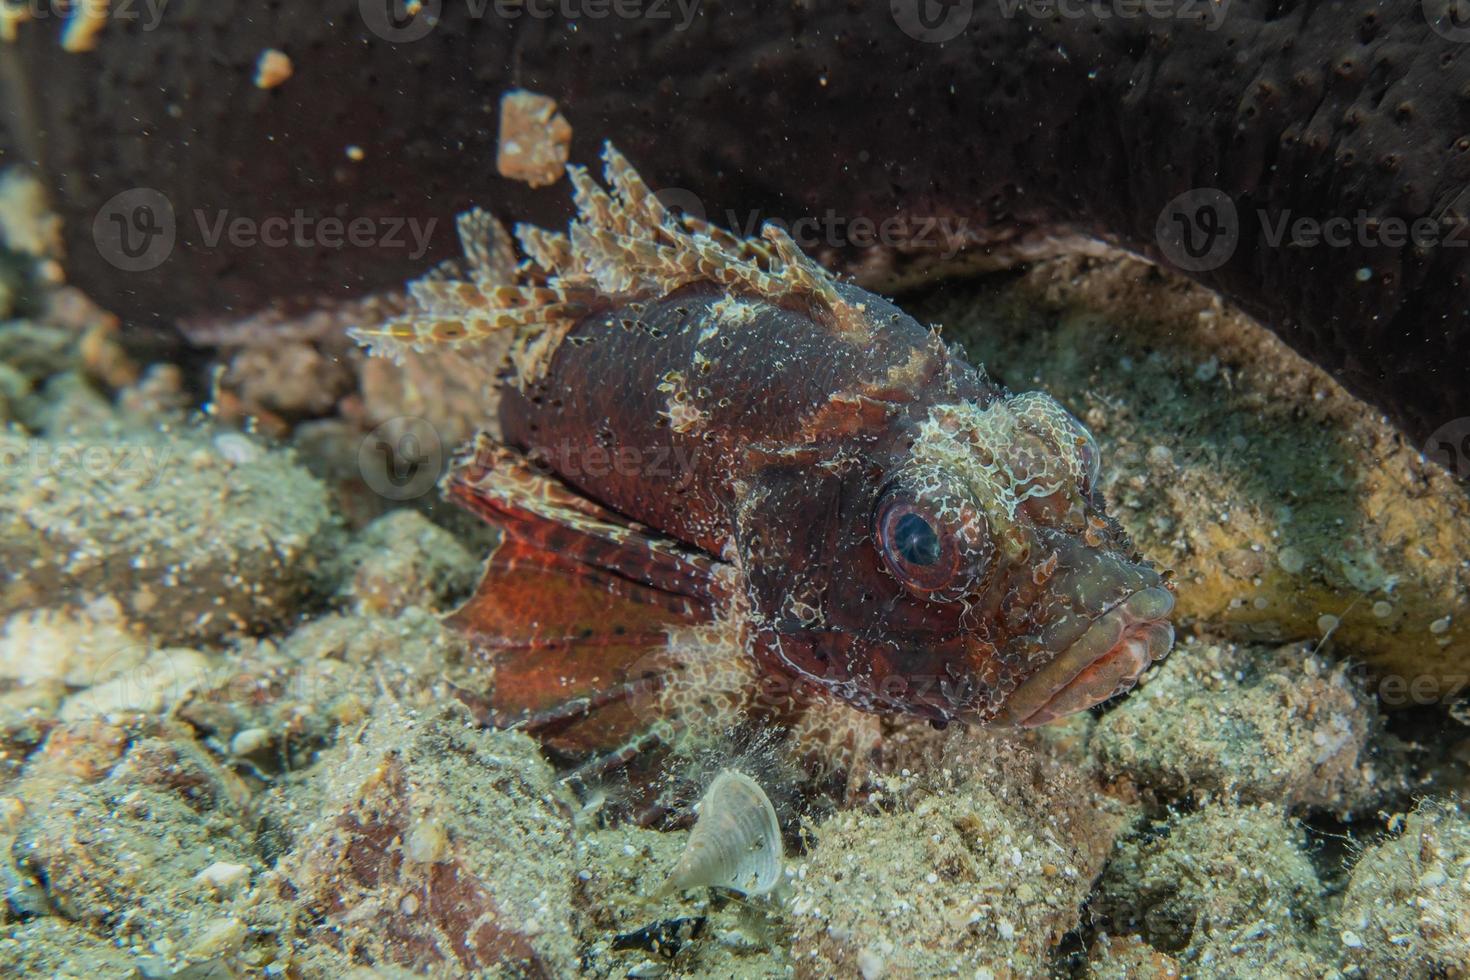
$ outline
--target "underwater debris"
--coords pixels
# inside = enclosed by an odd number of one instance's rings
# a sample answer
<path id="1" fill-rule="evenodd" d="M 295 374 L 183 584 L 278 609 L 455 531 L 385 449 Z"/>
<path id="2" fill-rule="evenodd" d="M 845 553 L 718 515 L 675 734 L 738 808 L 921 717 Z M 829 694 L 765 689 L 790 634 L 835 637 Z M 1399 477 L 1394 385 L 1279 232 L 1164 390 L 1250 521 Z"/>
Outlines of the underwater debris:
<path id="1" fill-rule="evenodd" d="M 497 170 L 502 177 L 523 181 L 532 187 L 550 186 L 561 178 L 569 156 L 572 133 L 571 126 L 558 110 L 556 101 L 549 97 L 524 90 L 511 90 L 501 97 L 498 145 L 496 161 Z"/>
<path id="2" fill-rule="evenodd" d="M 739 771 L 725 770 L 717 776 L 698 804 L 698 818 L 691 832 L 682 855 L 658 894 L 703 887 L 722 887 L 749 896 L 765 895 L 774 889 L 781 879 L 783 864 L 783 841 L 775 810 L 766 794 L 754 780 Z"/>
<path id="3" fill-rule="evenodd" d="M 702 936 L 708 921 L 707 916 L 687 916 L 658 921 L 633 931 L 617 934 L 609 947 L 614 951 L 641 950 L 653 953 L 661 958 L 670 959 L 677 955 L 686 944 Z"/>
<path id="4" fill-rule="evenodd" d="M 292 76 L 294 68 L 291 58 L 284 52 L 274 48 L 263 50 L 257 61 L 254 83 L 258 89 L 272 89 L 282 84 Z"/>

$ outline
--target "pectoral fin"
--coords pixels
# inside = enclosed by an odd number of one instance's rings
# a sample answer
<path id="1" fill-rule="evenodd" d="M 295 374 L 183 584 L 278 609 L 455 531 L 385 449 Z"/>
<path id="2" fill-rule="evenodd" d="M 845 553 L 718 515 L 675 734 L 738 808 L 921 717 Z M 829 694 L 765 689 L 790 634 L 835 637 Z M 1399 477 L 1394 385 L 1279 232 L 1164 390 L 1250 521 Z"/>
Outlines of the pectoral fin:
<path id="1" fill-rule="evenodd" d="M 448 618 L 451 625 L 467 633 L 495 673 L 487 705 L 491 724 L 527 728 L 553 748 L 575 755 L 611 752 L 630 742 L 656 719 L 645 717 L 670 659 L 666 655 L 669 630 L 712 620 L 722 600 L 723 565 L 702 552 L 687 548 L 583 498 L 552 477 L 537 472 L 524 457 L 482 438 L 469 462 L 454 475 L 449 493 L 502 531 L 502 540 L 488 559 L 476 593 Z"/>

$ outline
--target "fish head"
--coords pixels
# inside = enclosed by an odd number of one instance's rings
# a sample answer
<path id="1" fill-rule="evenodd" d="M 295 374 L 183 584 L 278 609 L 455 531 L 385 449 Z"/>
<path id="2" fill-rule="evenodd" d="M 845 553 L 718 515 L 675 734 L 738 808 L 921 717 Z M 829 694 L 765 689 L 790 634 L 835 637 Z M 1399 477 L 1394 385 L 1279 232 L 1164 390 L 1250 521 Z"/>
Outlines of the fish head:
<path id="1" fill-rule="evenodd" d="M 761 641 L 766 659 L 811 679 L 856 707 L 876 712 L 915 714 L 935 721 L 1032 727 L 1084 710 L 1128 689 L 1173 646 L 1172 591 L 1156 568 L 1135 553 L 1120 525 L 1106 514 L 1098 485 L 1101 459 L 1096 441 L 1079 421 L 1043 392 L 935 404 L 917 421 L 888 465 L 845 486 L 823 567 L 829 571 L 821 603 L 804 603 L 815 615 L 805 624 L 765 631 Z"/>

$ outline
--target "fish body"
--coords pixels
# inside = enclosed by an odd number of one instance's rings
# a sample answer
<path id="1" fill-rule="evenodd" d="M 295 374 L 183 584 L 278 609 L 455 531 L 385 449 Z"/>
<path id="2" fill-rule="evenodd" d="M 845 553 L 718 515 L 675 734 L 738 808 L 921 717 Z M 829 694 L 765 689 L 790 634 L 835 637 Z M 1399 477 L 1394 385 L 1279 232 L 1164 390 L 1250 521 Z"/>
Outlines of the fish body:
<path id="1" fill-rule="evenodd" d="M 608 148 L 608 191 L 571 167 L 579 214 L 566 235 L 519 228 L 524 262 L 489 218 L 471 215 L 462 226 L 470 268 L 415 284 L 416 310 L 363 338 L 381 350 L 450 346 L 500 372 L 497 433 L 481 438 L 451 481 L 451 493 L 505 532 L 478 593 L 455 616 L 460 626 L 480 637 L 497 671 L 492 704 L 499 717 L 522 717 L 582 749 L 606 749 L 648 720 L 636 694 L 694 661 L 675 652 L 710 624 L 743 661 L 720 690 L 756 685 L 787 725 L 802 709 L 796 689 L 873 714 L 917 716 L 939 723 L 1038 725 L 1126 691 L 1172 644 L 1170 590 L 1105 511 L 1098 487 L 1099 448 L 1081 424 L 1045 393 L 1011 394 L 965 361 L 961 353 L 885 299 L 829 276 L 775 227 L 748 241 L 665 209 L 621 156 Z M 617 724 L 589 719 L 623 712 Z"/>

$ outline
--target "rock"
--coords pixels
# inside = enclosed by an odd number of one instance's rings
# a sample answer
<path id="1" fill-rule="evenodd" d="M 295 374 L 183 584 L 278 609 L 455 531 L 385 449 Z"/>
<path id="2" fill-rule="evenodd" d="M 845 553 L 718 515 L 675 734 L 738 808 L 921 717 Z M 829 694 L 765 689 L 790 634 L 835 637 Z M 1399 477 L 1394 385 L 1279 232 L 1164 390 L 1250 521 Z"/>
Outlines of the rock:
<path id="1" fill-rule="evenodd" d="M 67 441 L 0 435 L 0 454 L 21 463 L 0 468 L 0 613 L 54 602 L 61 596 L 115 595 L 130 615 L 164 643 L 185 643 L 263 627 L 295 614 L 295 606 L 316 589 L 315 576 L 323 553 L 332 550 L 336 528 L 321 485 L 283 454 L 271 452 L 244 466 L 225 458 L 201 432 L 149 433 L 128 431 L 109 438 L 84 437 Z"/>
<path id="2" fill-rule="evenodd" d="M 1344 961 L 1362 976 L 1470 976 L 1470 817 L 1463 804 L 1428 799 L 1410 814 L 1393 818 L 1398 834 L 1367 849 L 1354 867 L 1335 926 Z"/>
<path id="3" fill-rule="evenodd" d="M 248 884 L 251 876 L 251 868 L 247 865 L 223 861 L 217 861 L 195 875 L 195 881 L 218 893 L 231 894 Z"/>
<path id="4" fill-rule="evenodd" d="M 330 614 L 304 624 L 290 634 L 282 643 L 282 654 L 292 661 L 302 663 L 325 659 L 336 660 L 362 667 L 388 670 L 407 667 L 418 673 L 434 675 L 460 663 L 467 643 L 461 635 L 449 629 L 436 617 L 420 608 L 411 607 L 395 618 L 347 614 Z"/>
<path id="5" fill-rule="evenodd" d="M 1091 744 L 1105 778 L 1135 782 L 1160 800 L 1207 796 L 1325 810 L 1343 815 L 1369 808 L 1389 794 L 1406 789 L 1405 760 L 1381 734 L 1377 706 L 1343 663 L 1335 664 L 1297 645 L 1271 650 L 1205 642 L 1183 644 L 1146 678 L 1146 683 L 1099 722 Z"/>
<path id="6" fill-rule="evenodd" d="M 803 858 L 796 858 L 789 911 L 794 935 L 792 953 L 799 977 L 853 976 L 880 958 L 892 976 L 974 975 L 987 970 L 996 977 L 1045 974 L 1053 946 L 1079 922 L 1082 907 L 1123 819 L 1121 805 L 1101 795 L 1083 771 L 1040 755 L 1021 740 L 983 736 L 965 757 L 949 759 L 954 768 L 935 768 L 899 782 L 898 799 L 879 798 L 876 809 L 841 811 L 816 829 L 817 845 Z"/>
<path id="7" fill-rule="evenodd" d="M 174 710 L 178 717 L 187 721 L 210 747 L 263 776 L 289 773 L 315 764 L 321 751 L 335 742 L 342 727 L 357 728 L 385 687 L 410 692 L 437 691 L 445 678 L 454 676 L 464 643 L 424 610 L 412 608 L 396 619 L 333 614 L 304 624 L 279 643 L 267 640 L 238 641 L 227 659 Z"/>
<path id="8" fill-rule="evenodd" d="M 1103 934 L 1093 945 L 1089 951 L 1086 976 L 1091 980 L 1176 980 L 1183 975 L 1178 962 L 1172 957 L 1153 948 L 1137 936 L 1110 936 Z"/>
<path id="9" fill-rule="evenodd" d="M 117 393 L 117 407 L 121 414 L 136 422 L 159 423 L 176 423 L 181 422 L 190 403 L 182 370 L 175 364 L 155 364 L 150 367 L 141 379 Z"/>
<path id="10" fill-rule="evenodd" d="M 31 430 L 41 432 L 55 440 L 58 446 L 45 460 L 53 468 L 73 455 L 79 455 L 94 445 L 112 439 L 122 427 L 122 420 L 109 400 L 80 373 L 69 371 L 54 376 L 22 403 L 19 418 Z M 94 457 L 100 458 L 100 451 L 93 451 Z"/>
<path id="11" fill-rule="evenodd" d="M 4 362 L 0 362 L 0 427 L 19 418 L 23 401 L 31 388 L 27 378 L 14 368 Z"/>
<path id="12" fill-rule="evenodd" d="M 58 980 L 92 980 L 99 977 L 141 979 L 145 975 L 138 970 L 138 960 L 102 937 L 81 926 L 54 916 L 42 916 L 8 926 L 0 934 L 0 974 L 16 977 L 49 977 Z"/>
<path id="13" fill-rule="evenodd" d="M 361 532 L 342 554 L 343 582 L 338 591 L 362 613 L 392 616 L 413 605 L 442 611 L 466 595 L 474 585 L 480 572 L 480 560 L 471 554 L 448 532 L 414 510 L 395 510 L 376 520 Z"/>
<path id="14" fill-rule="evenodd" d="M 575 973 L 578 964 L 572 878 L 565 865 L 548 856 L 573 852 L 570 811 L 554 790 L 551 771 L 534 742 L 520 734 L 480 730 L 464 710 L 451 703 L 416 715 L 382 704 L 358 739 L 333 749 L 321 763 L 321 778 L 327 780 L 321 817 L 302 833 L 293 851 L 280 862 L 280 887 L 295 896 L 308 920 L 321 923 L 312 940 L 339 947 L 352 960 L 397 964 L 418 971 L 522 970 L 560 976 Z"/>
<path id="15" fill-rule="evenodd" d="M 330 357 L 308 342 L 291 340 L 244 350 L 232 359 L 220 384 L 238 395 L 252 413 L 263 413 L 291 418 L 316 417 L 327 414 L 353 385 L 354 379 L 351 368 L 339 359 Z"/>
<path id="16" fill-rule="evenodd" d="M 135 669 L 143 663 L 149 652 L 147 639 L 127 621 L 118 602 L 110 597 L 102 597 L 79 609 L 60 610 L 46 609 L 16 613 L 6 620 L 0 636 L 0 677 L 29 684 L 56 679 L 72 687 L 87 687 L 111 675 Z"/>
<path id="17" fill-rule="evenodd" d="M 914 316 L 939 320 L 994 376 L 1015 388 L 1042 387 L 1078 415 L 1102 445 L 1104 489 L 1112 509 L 1143 553 L 1175 571 L 1178 584 L 1176 622 L 1202 624 L 1242 641 L 1270 644 L 1323 638 L 1330 625 L 1331 647 L 1408 681 L 1423 677 L 1439 685 L 1431 701 L 1452 695 L 1448 687 L 1470 667 L 1470 568 L 1463 560 L 1470 533 L 1470 496 L 1382 418 L 1345 392 L 1324 372 L 1204 288 L 1161 276 L 1136 260 L 1071 258 L 1038 263 L 1016 280 L 969 289 L 947 288 L 912 306 Z"/>
<path id="18" fill-rule="evenodd" d="M 16 320 L 0 324 L 0 360 L 32 385 L 39 385 L 52 376 L 77 366 L 76 338 L 73 332 L 60 327 L 28 320 Z"/>
<path id="19" fill-rule="evenodd" d="M 58 716 L 62 721 L 72 721 L 91 716 L 127 711 L 156 714 L 181 701 L 194 689 L 205 684 L 215 663 L 202 652 L 186 648 L 169 648 L 151 652 L 142 663 L 133 668 L 109 674 L 99 683 L 66 698 L 60 705 Z"/>
<path id="20" fill-rule="evenodd" d="M 1319 955 L 1317 925 L 1326 916 L 1322 888 L 1306 852 L 1302 834 L 1282 807 L 1268 806 L 1212 806 L 1188 815 L 1174 815 L 1124 841 L 1108 865 L 1092 908 L 1118 933 L 1138 932 L 1152 950 L 1177 959 L 1189 975 L 1210 976 L 1260 975 L 1318 977 L 1325 975 L 1329 963 Z M 1132 958 L 1155 959 L 1149 950 L 1135 950 Z"/>
<path id="21" fill-rule="evenodd" d="M 114 944 L 148 951 L 148 975 L 214 962 L 227 970 L 239 950 L 244 926 L 228 939 L 219 924 L 233 906 L 236 916 L 247 916 L 250 905 L 248 893 L 239 890 L 202 901 L 195 878 L 220 859 L 261 869 L 253 857 L 253 833 L 247 821 L 247 792 L 236 776 L 220 768 L 196 746 L 183 726 L 151 726 L 134 732 L 132 741 L 115 765 L 93 778 L 60 783 L 38 759 L 15 788 L 22 799 L 30 799 L 11 846 L 21 871 L 44 883 L 44 897 L 57 914 L 78 925 L 107 934 Z"/>

